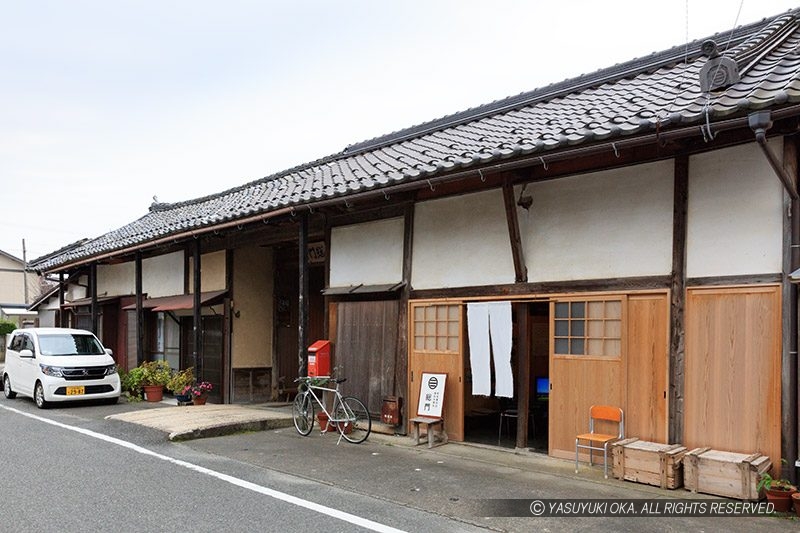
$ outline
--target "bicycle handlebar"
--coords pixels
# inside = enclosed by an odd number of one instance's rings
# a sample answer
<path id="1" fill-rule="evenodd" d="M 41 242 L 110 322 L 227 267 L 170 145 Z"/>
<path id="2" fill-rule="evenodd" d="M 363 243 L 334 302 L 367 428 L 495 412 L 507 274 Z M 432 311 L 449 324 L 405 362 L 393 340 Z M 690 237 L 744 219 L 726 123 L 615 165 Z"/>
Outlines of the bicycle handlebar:
<path id="1" fill-rule="evenodd" d="M 293 380 L 294 383 L 306 382 L 313 379 L 325 379 L 329 381 L 333 381 L 339 384 L 345 382 L 348 378 L 343 378 L 321 377 L 311 377 L 305 376 L 307 377 L 299 377 Z"/>

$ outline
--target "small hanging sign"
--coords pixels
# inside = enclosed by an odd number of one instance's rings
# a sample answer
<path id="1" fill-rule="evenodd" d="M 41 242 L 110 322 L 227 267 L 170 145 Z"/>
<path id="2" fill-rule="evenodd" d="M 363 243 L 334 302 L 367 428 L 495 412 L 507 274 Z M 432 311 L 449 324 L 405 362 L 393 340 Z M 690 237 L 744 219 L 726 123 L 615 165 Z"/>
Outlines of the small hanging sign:
<path id="1" fill-rule="evenodd" d="M 434 417 L 441 417 L 442 413 L 447 373 L 423 373 L 420 388 L 420 392 L 417 413 L 418 416 Z"/>

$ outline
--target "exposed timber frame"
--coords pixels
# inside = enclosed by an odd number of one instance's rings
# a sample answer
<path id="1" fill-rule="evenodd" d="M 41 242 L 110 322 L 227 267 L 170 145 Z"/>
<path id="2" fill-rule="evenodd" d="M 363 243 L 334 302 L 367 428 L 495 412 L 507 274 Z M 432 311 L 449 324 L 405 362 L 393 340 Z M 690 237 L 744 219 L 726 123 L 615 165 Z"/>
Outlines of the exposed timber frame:
<path id="1" fill-rule="evenodd" d="M 674 161 L 673 233 L 672 252 L 672 270 L 670 282 L 670 336 L 669 359 L 669 392 L 668 433 L 669 442 L 681 442 L 683 438 L 684 424 L 684 379 L 685 357 L 685 328 L 686 279 L 687 228 L 688 206 L 689 156 L 684 154 L 676 157 Z"/>
<path id="2" fill-rule="evenodd" d="M 135 257 L 135 276 L 136 310 L 136 349 L 137 365 L 144 362 L 144 317 L 143 306 L 142 251 L 137 251 Z"/>
<path id="3" fill-rule="evenodd" d="M 510 242 L 515 272 L 515 282 L 520 283 L 527 282 L 527 268 L 525 263 L 520 231 L 513 185 L 511 179 L 507 176 L 504 181 L 502 188 Z"/>
<path id="4" fill-rule="evenodd" d="M 407 415 L 406 420 L 410 417 L 410 410 L 407 393 L 407 383 L 409 352 L 409 301 L 411 293 L 411 286 L 414 226 L 415 204 L 411 203 L 405 206 L 404 215 L 404 227 L 402 277 L 403 285 L 400 291 L 400 298 L 398 312 L 398 331 L 394 375 L 394 394 L 406 400 L 403 405 Z M 401 426 L 405 432 L 406 424 Z"/>
<path id="5" fill-rule="evenodd" d="M 98 319 L 99 313 L 97 295 L 97 262 L 91 262 L 89 270 L 89 281 L 91 301 L 90 309 L 91 317 L 91 325 L 92 331 L 96 336 L 98 333 Z"/>
<path id="6" fill-rule="evenodd" d="M 201 247 L 200 238 L 194 239 L 193 256 L 193 339 L 193 361 L 198 380 L 204 379 L 203 370 L 202 351 L 202 327 L 201 304 Z"/>
<path id="7" fill-rule="evenodd" d="M 308 320 L 309 314 L 309 275 L 308 252 L 308 214 L 304 213 L 299 216 L 298 235 L 298 269 L 299 273 L 298 302 L 298 376 L 306 376 L 307 361 Z"/>
<path id="8" fill-rule="evenodd" d="M 800 267 L 800 203 L 797 194 L 798 156 L 797 136 L 785 136 L 783 146 L 782 173 L 790 182 L 785 184 L 783 226 L 783 246 L 782 307 L 782 330 L 781 393 L 781 453 L 783 458 L 798 458 L 798 426 L 797 421 L 798 403 L 798 297 L 797 286 L 789 281 L 789 275 Z M 797 469 L 790 462 L 781 465 L 781 477 L 788 478 L 793 482 L 797 481 Z M 766 146 L 762 145 L 763 149 L 768 150 Z"/>

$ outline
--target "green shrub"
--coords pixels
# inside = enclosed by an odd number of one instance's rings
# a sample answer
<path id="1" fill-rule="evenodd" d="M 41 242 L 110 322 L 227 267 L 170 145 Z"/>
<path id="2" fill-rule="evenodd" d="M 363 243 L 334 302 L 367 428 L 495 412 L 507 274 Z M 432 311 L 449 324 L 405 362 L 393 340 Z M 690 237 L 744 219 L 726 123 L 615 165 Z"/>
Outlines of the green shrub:
<path id="1" fill-rule="evenodd" d="M 0 320 L 0 336 L 3 336 L 9 334 L 16 329 L 17 329 L 17 325 L 13 322 L 5 320 Z"/>

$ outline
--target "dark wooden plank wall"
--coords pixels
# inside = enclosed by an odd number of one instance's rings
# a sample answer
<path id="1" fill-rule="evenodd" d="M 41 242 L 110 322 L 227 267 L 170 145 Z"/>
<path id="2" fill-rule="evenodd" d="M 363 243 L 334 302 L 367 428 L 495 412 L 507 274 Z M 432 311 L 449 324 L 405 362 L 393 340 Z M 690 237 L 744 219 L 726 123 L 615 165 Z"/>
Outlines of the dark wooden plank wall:
<path id="1" fill-rule="evenodd" d="M 367 407 L 371 413 L 376 415 L 380 413 L 383 396 L 393 395 L 396 350 L 398 338 L 398 300 L 382 301 L 339 302 L 337 314 L 337 330 L 334 360 L 337 367 L 337 377 L 344 377 L 348 379 L 341 387 L 343 394 L 358 397 Z"/>

